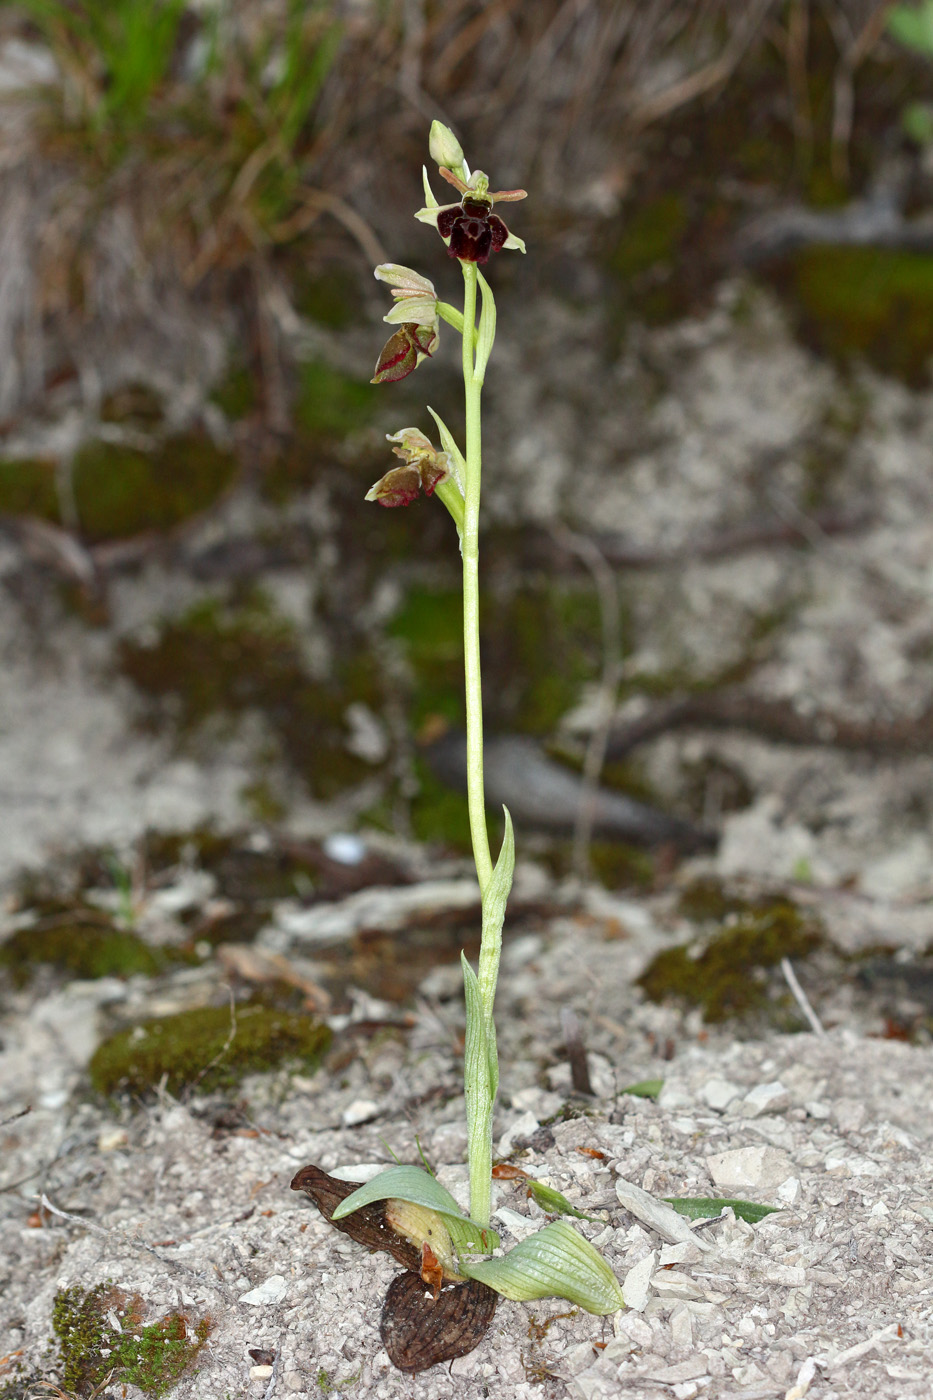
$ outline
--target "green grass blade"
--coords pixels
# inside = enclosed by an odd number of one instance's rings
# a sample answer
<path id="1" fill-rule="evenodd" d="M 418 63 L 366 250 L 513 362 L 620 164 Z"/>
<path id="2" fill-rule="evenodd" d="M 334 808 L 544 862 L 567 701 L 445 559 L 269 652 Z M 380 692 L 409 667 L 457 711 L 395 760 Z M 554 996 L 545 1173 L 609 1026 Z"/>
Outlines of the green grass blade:
<path id="1" fill-rule="evenodd" d="M 757 1223 L 771 1213 L 778 1213 L 781 1208 L 730 1198 L 662 1198 L 679 1213 L 692 1220 L 717 1218 L 725 1208 L 731 1207 L 736 1217 L 751 1223 Z"/>

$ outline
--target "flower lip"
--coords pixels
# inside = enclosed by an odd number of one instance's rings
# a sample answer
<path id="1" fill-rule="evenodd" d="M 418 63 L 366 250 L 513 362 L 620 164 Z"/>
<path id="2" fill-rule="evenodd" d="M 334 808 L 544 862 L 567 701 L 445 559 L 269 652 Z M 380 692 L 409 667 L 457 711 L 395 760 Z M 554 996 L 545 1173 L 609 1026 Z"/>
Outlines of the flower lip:
<path id="1" fill-rule="evenodd" d="M 491 211 L 491 203 L 471 197 L 465 198 L 460 206 L 454 206 L 438 212 L 437 227 L 441 236 L 450 240 L 448 248 L 449 255 L 462 261 L 485 264 L 492 253 L 501 249 L 509 236 L 509 231 L 503 221 Z"/>

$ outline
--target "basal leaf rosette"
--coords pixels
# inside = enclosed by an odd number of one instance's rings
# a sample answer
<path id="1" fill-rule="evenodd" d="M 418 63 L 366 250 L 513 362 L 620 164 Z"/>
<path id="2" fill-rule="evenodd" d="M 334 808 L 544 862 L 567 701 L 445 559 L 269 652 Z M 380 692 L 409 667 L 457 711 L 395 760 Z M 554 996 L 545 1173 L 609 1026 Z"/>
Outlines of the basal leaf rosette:
<path id="1" fill-rule="evenodd" d="M 453 1197 L 435 1179 L 415 1166 L 399 1166 L 387 1169 L 347 1197 L 333 1212 L 334 1221 L 378 1199 L 387 1202 L 387 1216 L 394 1228 L 419 1249 L 427 1243 L 439 1262 L 446 1280 L 471 1279 L 481 1282 L 512 1301 L 528 1301 L 548 1297 L 563 1298 L 597 1316 L 616 1312 L 625 1306 L 620 1286 L 608 1264 L 589 1241 L 565 1221 L 554 1221 L 501 1256 L 472 1263 L 463 1256 L 498 1248 L 497 1233 L 464 1216 Z"/>

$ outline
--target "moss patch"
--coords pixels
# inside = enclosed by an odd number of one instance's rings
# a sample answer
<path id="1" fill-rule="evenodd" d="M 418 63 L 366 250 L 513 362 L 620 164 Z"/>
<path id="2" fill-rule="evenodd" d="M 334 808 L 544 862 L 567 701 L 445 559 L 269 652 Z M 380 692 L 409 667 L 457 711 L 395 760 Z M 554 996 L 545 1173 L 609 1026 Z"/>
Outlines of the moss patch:
<path id="1" fill-rule="evenodd" d="M 56 466 L 53 461 L 38 459 L 0 460 L 0 513 L 16 516 L 23 515 L 34 516 L 57 523 L 60 519 L 58 494 L 56 484 Z"/>
<path id="2" fill-rule="evenodd" d="M 146 1396 L 162 1397 L 174 1388 L 192 1365 L 212 1329 L 209 1317 L 193 1323 L 184 1313 L 171 1313 L 153 1323 L 142 1327 L 142 1300 L 136 1295 L 129 1295 L 107 1283 L 86 1291 L 77 1286 L 58 1291 L 52 1309 L 52 1328 L 59 1342 L 59 1369 L 62 1385 L 71 1393 L 85 1397 L 97 1392 L 113 1373 L 113 1381 L 138 1387 Z M 120 1319 L 122 1331 L 116 1331 L 107 1318 L 110 1311 Z"/>
<path id="3" fill-rule="evenodd" d="M 487 587 L 481 606 L 481 643 L 488 688 L 486 711 L 489 728 L 542 735 L 550 734 L 578 698 L 582 684 L 599 673 L 601 648 L 598 606 L 591 590 L 555 585 L 543 578 L 530 580 L 513 589 Z M 403 641 L 416 678 L 412 703 L 414 726 L 437 714 L 452 724 L 463 725 L 462 599 L 459 589 L 430 588 L 420 584 L 413 587 L 389 627 L 390 634 Z"/>
<path id="4" fill-rule="evenodd" d="M 17 988 L 26 985 L 39 966 L 46 965 L 73 978 L 94 979 L 108 976 L 127 977 L 135 974 L 154 975 L 164 969 L 170 958 L 166 953 L 147 944 L 135 934 L 117 928 L 98 912 L 78 906 L 74 912 L 51 924 L 20 929 L 0 944 L 0 968 L 5 968 Z"/>
<path id="5" fill-rule="evenodd" d="M 234 1086 L 248 1073 L 274 1069 L 288 1062 L 297 1062 L 309 1068 L 317 1065 L 331 1040 L 330 1028 L 298 1012 L 275 1009 L 257 1000 L 236 1006 L 234 1035 L 230 1007 L 206 1007 L 148 1020 L 114 1034 L 98 1046 L 88 1069 L 94 1089 L 105 1095 L 124 1092 L 140 1095 L 148 1094 L 165 1078 L 167 1090 L 175 1096 L 186 1090 L 202 1092 Z"/>
<path id="6" fill-rule="evenodd" d="M 916 388 L 929 384 L 929 361 L 933 353 L 933 255 L 869 247 L 827 246 L 806 249 L 774 269 L 772 275 L 795 309 L 798 333 L 808 345 L 846 365 L 859 357 Z"/>
<path id="7" fill-rule="evenodd" d="M 309 269 L 306 262 L 302 260 L 294 263 L 291 282 L 294 304 L 300 314 L 320 324 L 339 331 L 359 322 L 364 308 L 359 280 L 349 268 L 338 262 L 330 263 L 326 268 Z"/>
<path id="8" fill-rule="evenodd" d="M 253 374 L 245 365 L 237 365 L 230 369 L 224 379 L 217 384 L 211 394 L 210 399 L 229 419 L 236 421 L 247 417 L 256 409 L 258 402 L 257 384 Z"/>
<path id="9" fill-rule="evenodd" d="M 192 433 L 169 439 L 153 454 L 108 442 L 92 442 L 82 448 L 75 459 L 73 485 L 82 534 L 90 543 L 126 537 L 148 530 L 165 530 L 208 508 L 230 484 L 238 467 L 234 457 L 215 446 L 204 434 Z"/>
<path id="10" fill-rule="evenodd" d="M 817 922 L 801 914 L 791 902 L 781 900 L 744 911 L 702 943 L 675 947 L 657 955 L 637 981 L 651 1001 L 662 1002 L 671 998 L 702 1009 L 704 1020 L 713 1024 L 765 1010 L 779 998 L 768 977 L 769 970 L 777 966 L 782 958 L 806 959 L 824 943 L 823 934 Z"/>
<path id="11" fill-rule="evenodd" d="M 341 439 L 365 426 L 371 419 L 377 407 L 377 400 L 374 388 L 366 381 L 357 380 L 341 373 L 326 363 L 315 361 L 304 364 L 301 368 L 295 409 L 295 419 L 300 431 L 314 439 Z"/>
<path id="12" fill-rule="evenodd" d="M 182 741 L 211 716 L 235 717 L 256 709 L 265 715 L 289 764 L 316 796 L 326 799 L 359 781 L 373 769 L 347 750 L 343 714 L 354 699 L 378 706 L 378 677 L 365 657 L 351 656 L 337 662 L 333 679 L 326 683 L 313 681 L 306 671 L 297 631 L 291 622 L 276 613 L 266 597 L 256 590 L 229 607 L 214 598 L 197 604 L 179 618 L 165 622 L 154 646 L 123 640 L 118 652 L 121 671 L 151 699 L 148 720 L 157 727 L 174 729 Z"/>

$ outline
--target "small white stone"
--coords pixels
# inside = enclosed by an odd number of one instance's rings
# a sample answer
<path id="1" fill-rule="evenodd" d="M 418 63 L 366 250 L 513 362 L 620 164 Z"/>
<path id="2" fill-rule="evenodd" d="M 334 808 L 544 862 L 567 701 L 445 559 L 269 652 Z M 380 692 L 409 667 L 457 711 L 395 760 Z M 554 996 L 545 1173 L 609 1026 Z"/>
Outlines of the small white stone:
<path id="1" fill-rule="evenodd" d="M 801 1400 L 805 1397 L 816 1374 L 817 1365 L 814 1357 L 808 1357 L 801 1366 L 794 1385 L 785 1393 L 785 1400 Z"/>
<path id="2" fill-rule="evenodd" d="M 540 1219 L 533 1220 L 507 1207 L 500 1207 L 494 1213 L 494 1217 L 509 1233 L 514 1239 L 521 1240 L 538 1231 L 541 1227 Z"/>
<path id="3" fill-rule="evenodd" d="M 697 1263 L 702 1257 L 702 1252 L 695 1238 L 675 1244 L 667 1244 L 660 1250 L 659 1265 L 663 1267 L 674 1264 L 691 1263 Z"/>
<path id="4" fill-rule="evenodd" d="M 777 1197 L 787 1206 L 794 1206 L 800 1198 L 801 1190 L 801 1180 L 795 1176 L 790 1176 L 776 1190 Z"/>
<path id="5" fill-rule="evenodd" d="M 280 1275 L 272 1275 L 257 1287 L 240 1295 L 239 1301 L 255 1306 L 263 1306 L 278 1303 L 283 1299 L 288 1289 L 287 1279 Z"/>
<path id="6" fill-rule="evenodd" d="M 250 1380 L 267 1380 L 273 1373 L 273 1365 L 255 1365 L 250 1368 L 249 1374 Z"/>
<path id="7" fill-rule="evenodd" d="M 622 1282 L 622 1293 L 627 1307 L 636 1312 L 644 1311 L 650 1295 L 650 1281 L 657 1268 L 658 1256 L 657 1251 L 652 1251 L 630 1269 Z"/>
<path id="8" fill-rule="evenodd" d="M 502 1135 L 498 1144 L 498 1154 L 502 1157 L 506 1157 L 511 1154 L 515 1140 L 529 1137 L 538 1129 L 539 1121 L 531 1111 L 525 1111 Z"/>
<path id="9" fill-rule="evenodd" d="M 623 1207 L 651 1228 L 664 1239 L 671 1243 L 678 1243 L 690 1240 L 696 1241 L 701 1249 L 708 1248 L 691 1230 L 685 1218 L 664 1201 L 659 1200 L 634 1184 L 619 1177 L 615 1186 L 617 1196 Z"/>
<path id="10" fill-rule="evenodd" d="M 746 1118 L 754 1118 L 766 1113 L 774 1113 L 783 1111 L 790 1107 L 791 1099 L 786 1087 L 779 1080 L 755 1086 L 744 1098 L 739 1106 L 739 1115 Z"/>
<path id="11" fill-rule="evenodd" d="M 724 1189 L 756 1188 L 764 1190 L 775 1190 L 793 1174 L 793 1165 L 789 1157 L 781 1150 L 766 1146 L 752 1146 L 710 1155 L 706 1160 L 707 1167 L 715 1184 Z"/>
<path id="12" fill-rule="evenodd" d="M 831 1110 L 830 1106 L 821 1101 L 816 1100 L 812 1100 L 805 1103 L 804 1107 L 809 1116 L 817 1120 L 827 1120 L 830 1116 Z"/>
<path id="13" fill-rule="evenodd" d="M 341 1118 L 345 1127 L 353 1127 L 369 1121 L 379 1113 L 379 1105 L 373 1100 L 361 1098 L 353 1101 L 344 1109 Z"/>
<path id="14" fill-rule="evenodd" d="M 670 1323 L 673 1348 L 684 1353 L 693 1350 L 693 1316 L 687 1307 L 682 1304 L 677 1304 L 671 1312 Z"/>
<path id="15" fill-rule="evenodd" d="M 654 1339 L 654 1334 L 650 1325 L 640 1314 L 631 1310 L 615 1314 L 613 1325 L 616 1338 L 624 1338 L 642 1350 L 651 1346 Z"/>
<path id="16" fill-rule="evenodd" d="M 832 1106 L 831 1118 L 839 1130 L 844 1134 L 859 1132 L 862 1128 L 868 1115 L 867 1107 L 862 1101 L 853 1099 L 841 1099 Z"/>
<path id="17" fill-rule="evenodd" d="M 714 1077 L 707 1081 L 700 1090 L 700 1096 L 709 1107 L 717 1111 L 722 1111 L 742 1094 L 741 1087 L 723 1078 Z"/>
<path id="18" fill-rule="evenodd" d="M 128 1144 L 128 1135 L 125 1129 L 118 1127 L 110 1127 L 102 1130 L 98 1136 L 97 1147 L 100 1152 L 111 1152 Z"/>
<path id="19" fill-rule="evenodd" d="M 651 1287 L 661 1298 L 698 1299 L 705 1297 L 705 1288 L 691 1277 L 677 1270 L 657 1270 L 651 1281 Z M 676 1379 L 691 1379 L 691 1376 L 683 1376 Z"/>
<path id="20" fill-rule="evenodd" d="M 338 863 L 351 866 L 361 863 L 366 854 L 366 844 L 358 835 L 351 833 L 335 833 L 326 837 L 322 844 L 323 853 L 330 859 Z M 368 756 L 361 753 L 360 756 L 364 758 Z"/>

